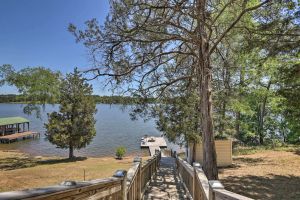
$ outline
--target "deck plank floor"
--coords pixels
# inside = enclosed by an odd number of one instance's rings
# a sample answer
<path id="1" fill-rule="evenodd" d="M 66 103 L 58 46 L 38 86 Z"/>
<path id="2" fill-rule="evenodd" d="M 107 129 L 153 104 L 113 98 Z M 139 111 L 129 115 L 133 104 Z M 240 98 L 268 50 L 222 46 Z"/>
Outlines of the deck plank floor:
<path id="1" fill-rule="evenodd" d="M 176 174 L 175 162 L 175 158 L 167 157 L 162 157 L 160 162 L 160 166 L 158 171 L 157 173 L 146 189 L 145 194 L 143 199 L 146 200 L 152 200 L 157 199 L 162 200 L 166 199 L 177 200 L 177 199 L 181 200 L 185 199 L 189 200 L 190 199 L 187 194 L 182 183 L 181 182 L 179 177 L 177 173 Z"/>
<path id="2" fill-rule="evenodd" d="M 0 136 L 0 141 L 10 141 L 22 138 L 31 137 L 39 136 L 39 133 L 38 132 L 26 131 L 28 132 L 16 133 L 12 134 L 3 136 Z"/>

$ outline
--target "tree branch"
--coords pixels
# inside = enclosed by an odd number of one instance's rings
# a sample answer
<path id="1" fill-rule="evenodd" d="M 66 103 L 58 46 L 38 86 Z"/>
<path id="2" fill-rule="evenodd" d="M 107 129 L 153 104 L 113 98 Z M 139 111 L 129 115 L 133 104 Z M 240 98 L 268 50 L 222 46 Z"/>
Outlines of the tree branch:
<path id="1" fill-rule="evenodd" d="M 264 5 L 270 1 L 272 0 L 265 0 L 265 1 L 255 6 L 245 9 L 243 9 L 243 10 L 238 16 L 230 25 L 221 35 L 214 44 L 212 48 L 209 50 L 209 54 L 212 54 L 214 50 L 215 50 L 217 46 L 222 40 L 226 35 L 240 20 L 245 13 L 246 15 L 246 13 L 257 9 Z"/>

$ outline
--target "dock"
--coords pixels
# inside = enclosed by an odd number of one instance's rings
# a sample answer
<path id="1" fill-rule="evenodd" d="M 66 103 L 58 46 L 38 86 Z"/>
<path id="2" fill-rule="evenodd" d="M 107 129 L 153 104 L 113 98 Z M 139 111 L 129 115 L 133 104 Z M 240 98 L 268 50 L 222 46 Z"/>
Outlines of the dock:
<path id="1" fill-rule="evenodd" d="M 16 133 L 8 135 L 2 136 L 0 136 L 0 143 L 10 143 L 19 139 L 33 138 L 40 137 L 40 133 L 37 132 L 27 131 L 26 132 Z"/>
<path id="2" fill-rule="evenodd" d="M 146 136 L 141 139 L 141 148 L 149 148 L 150 155 L 153 156 L 154 156 L 156 151 L 160 151 L 162 147 L 163 148 L 166 148 L 167 146 L 166 140 L 162 137 Z"/>

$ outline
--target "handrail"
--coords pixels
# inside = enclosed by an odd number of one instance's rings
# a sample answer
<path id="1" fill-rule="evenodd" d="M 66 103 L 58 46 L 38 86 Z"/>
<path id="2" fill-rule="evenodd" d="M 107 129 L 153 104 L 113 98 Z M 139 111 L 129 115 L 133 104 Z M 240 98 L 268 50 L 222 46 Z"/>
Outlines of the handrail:
<path id="1" fill-rule="evenodd" d="M 190 175 L 193 176 L 193 167 L 184 160 L 183 159 L 178 157 L 178 162 L 182 163 L 181 164 Z"/>
<path id="2" fill-rule="evenodd" d="M 161 158 L 161 152 L 157 152 L 151 159 L 149 159 L 143 163 L 141 158 L 136 158 L 134 161 L 134 165 L 128 170 L 127 179 L 127 199 L 129 200 L 134 199 L 142 199 L 142 197 L 146 189 L 147 184 L 149 184 L 149 183 L 152 178 L 156 173 L 159 165 L 159 162 Z"/>
<path id="3" fill-rule="evenodd" d="M 215 180 L 209 181 L 208 180 L 200 164 L 198 163 L 194 163 L 193 167 L 188 163 L 182 159 L 178 157 L 175 152 L 176 162 L 179 176 L 183 184 L 186 189 L 190 194 L 194 200 L 224 200 L 222 199 L 231 200 L 250 200 L 252 199 L 232 192 L 224 189 L 224 187 L 220 182 Z"/>
<path id="4" fill-rule="evenodd" d="M 237 194 L 232 192 L 224 189 L 217 189 L 215 190 L 214 190 L 216 198 L 217 199 L 223 199 L 238 200 L 251 200 L 253 199 Z"/>
<path id="5" fill-rule="evenodd" d="M 199 188 L 197 189 L 195 189 L 194 198 L 195 199 L 199 199 L 208 200 L 209 198 L 209 182 L 207 178 L 204 173 L 204 172 L 200 167 L 196 167 L 197 165 L 194 166 L 195 180 L 195 188 Z"/>
<path id="6" fill-rule="evenodd" d="M 141 199 L 141 190 L 140 181 L 141 177 L 140 176 L 141 172 L 140 168 L 142 163 L 140 162 L 134 162 L 134 166 L 132 167 L 128 170 L 127 179 L 127 199 Z"/>
<path id="7" fill-rule="evenodd" d="M 229 200 L 251 200 L 253 199 L 237 194 L 232 192 L 224 189 L 224 186 L 220 183 L 222 182 L 215 180 L 211 180 L 213 181 L 209 181 L 209 190 L 210 200 L 220 200 L 224 199 Z"/>
<path id="8" fill-rule="evenodd" d="M 146 187 L 150 180 L 152 179 L 153 175 L 155 175 L 157 170 L 159 166 L 159 164 L 161 157 L 161 152 L 157 152 L 152 158 L 147 161 L 147 163 L 143 164 L 141 168 L 141 191 L 142 195 L 144 194 Z"/>
<path id="9" fill-rule="evenodd" d="M 6 192 L 0 193 L 0 200 L 24 199 L 37 200 L 59 199 L 59 200 L 75 198 L 95 198 L 100 199 L 109 197 L 118 198 L 122 195 L 122 189 L 123 191 L 122 183 L 125 177 L 109 177 L 111 178 L 100 179 L 89 181 L 78 181 L 80 182 L 72 181 L 66 181 L 61 184 L 48 187 L 38 188 L 20 191 L 16 191 Z"/>
<path id="10" fill-rule="evenodd" d="M 178 157 L 177 157 L 176 161 L 177 165 L 177 169 L 179 176 L 182 181 L 184 186 L 189 193 L 193 196 L 194 190 L 194 175 L 192 166 L 191 166 L 185 161 Z"/>
<path id="11" fill-rule="evenodd" d="M 138 168 L 140 167 L 141 163 L 136 163 L 135 165 L 128 170 L 127 177 L 127 190 L 130 190 L 133 184 L 133 182 L 136 178 L 138 174 L 139 170 Z"/>

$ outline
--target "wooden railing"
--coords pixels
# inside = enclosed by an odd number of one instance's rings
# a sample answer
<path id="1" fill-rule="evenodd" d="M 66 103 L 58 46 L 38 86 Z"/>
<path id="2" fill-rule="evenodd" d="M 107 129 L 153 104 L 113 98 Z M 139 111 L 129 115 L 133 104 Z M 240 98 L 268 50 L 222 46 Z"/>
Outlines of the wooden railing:
<path id="1" fill-rule="evenodd" d="M 134 160 L 134 166 L 132 167 L 128 170 L 127 183 L 127 199 L 141 199 L 141 164 L 142 166 L 141 159 L 139 160 Z"/>
<path id="2" fill-rule="evenodd" d="M 250 198 L 225 190 L 223 186 L 220 181 L 215 180 L 209 181 L 205 175 L 200 164 L 195 162 L 193 167 L 188 163 L 175 155 L 178 172 L 180 178 L 184 186 L 189 193 L 193 200 L 226 200 L 250 200 Z"/>
<path id="3" fill-rule="evenodd" d="M 180 158 L 178 158 L 176 159 L 177 169 L 178 173 L 181 180 L 183 181 L 184 185 L 185 186 L 187 191 L 189 191 L 190 195 L 194 196 L 193 195 L 194 191 L 194 176 L 193 167 L 190 165 L 185 161 Z"/>
<path id="4" fill-rule="evenodd" d="M 125 189 L 125 183 L 124 179 L 126 176 L 126 171 L 121 172 L 117 172 L 123 177 L 111 177 L 109 178 L 90 181 L 77 182 L 73 181 L 66 181 L 59 185 L 49 187 L 18 191 L 0 193 L 0 199 L 3 200 L 21 199 L 28 200 L 52 200 L 81 199 L 99 199 L 99 200 L 111 198 L 112 199 L 121 199 L 124 193 Z"/>
<path id="5" fill-rule="evenodd" d="M 159 164 L 161 157 L 161 152 L 157 152 L 152 158 L 148 160 L 143 163 L 141 159 L 138 159 L 138 158 L 134 160 L 134 166 L 128 170 L 128 181 L 127 186 L 128 184 L 127 190 L 128 188 L 127 195 L 127 199 L 130 200 L 141 199 L 149 182 L 156 173 L 159 166 Z"/>
<path id="6" fill-rule="evenodd" d="M 195 186 L 194 186 L 195 188 L 194 199 L 200 199 L 207 200 L 209 196 L 209 182 L 202 169 L 199 164 L 194 164 L 194 168 Z"/>
<path id="7" fill-rule="evenodd" d="M 224 189 L 224 187 L 221 183 L 220 181 L 214 180 L 213 181 L 209 181 L 209 192 L 210 200 L 224 200 L 222 199 L 231 200 L 251 200 L 253 199 L 237 194 L 232 192 Z"/>
<path id="8" fill-rule="evenodd" d="M 138 200 L 142 199 L 143 194 L 147 185 L 157 170 L 161 157 L 161 153 L 157 152 L 152 158 L 144 162 L 143 164 L 141 158 L 136 158 L 132 167 L 128 171 L 122 170 L 117 170 L 113 176 L 108 178 L 89 181 L 66 181 L 59 185 L 41 188 L 18 191 L 6 192 L 0 193 L 0 200 L 16 200 L 20 199 L 29 200 L 68 200 L 73 199 L 80 200 L 78 199 L 101 200 L 107 199 L 114 200 Z"/>

